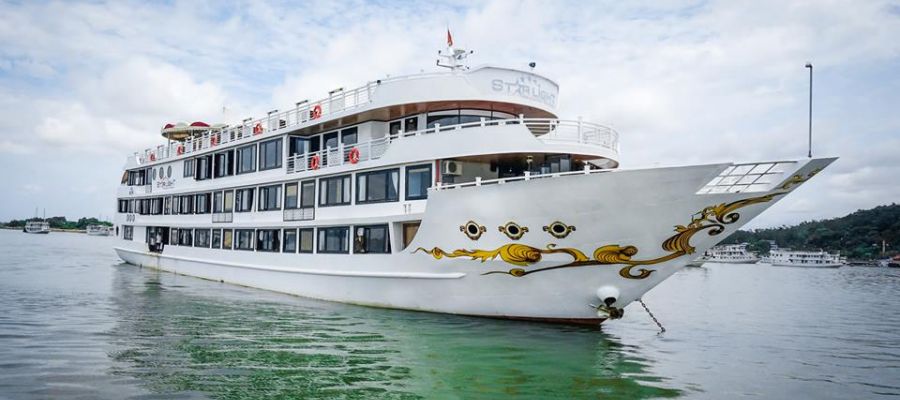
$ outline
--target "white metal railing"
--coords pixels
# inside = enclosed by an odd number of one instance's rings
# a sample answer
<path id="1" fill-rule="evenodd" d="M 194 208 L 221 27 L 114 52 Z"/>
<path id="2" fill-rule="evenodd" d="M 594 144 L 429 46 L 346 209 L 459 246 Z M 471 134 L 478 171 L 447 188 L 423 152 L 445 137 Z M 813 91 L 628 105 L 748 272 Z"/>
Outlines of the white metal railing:
<path id="1" fill-rule="evenodd" d="M 610 128 L 597 124 L 575 121 L 551 119 L 528 119 L 520 117 L 515 119 L 491 120 L 484 118 L 479 121 L 455 125 L 443 126 L 437 125 L 431 128 L 410 132 L 401 132 L 357 144 L 340 144 L 336 147 L 288 157 L 286 165 L 287 174 L 343 165 L 350 163 L 350 155 L 355 151 L 356 162 L 362 162 L 381 158 L 392 141 L 404 138 L 441 133 L 450 133 L 469 128 L 523 124 L 544 143 L 570 143 L 600 146 L 618 152 L 618 133 Z"/>
<path id="2" fill-rule="evenodd" d="M 604 173 L 614 171 L 610 169 L 591 169 L 586 165 L 583 170 L 578 170 L 565 172 L 538 174 L 533 174 L 529 171 L 525 171 L 524 175 L 513 177 L 484 180 L 480 177 L 476 177 L 475 181 L 466 182 L 455 184 L 444 185 L 439 182 L 430 188 L 430 190 L 447 190 L 468 187 L 484 186 L 498 184 L 503 184 L 511 182 L 536 180 L 540 179 L 555 178 L 564 176 L 587 175 L 598 173 Z"/>
<path id="3" fill-rule="evenodd" d="M 305 207 L 307 208 L 285 209 L 283 213 L 283 221 L 296 221 L 313 220 L 315 217 L 315 207 Z"/>
<path id="4" fill-rule="evenodd" d="M 796 165 L 797 161 L 777 161 L 773 162 L 753 163 L 736 164 L 728 167 L 724 171 L 701 188 L 696 194 L 734 193 L 761 192 L 770 190 L 772 184 L 780 181 L 787 168 Z"/>
<path id="5" fill-rule="evenodd" d="M 231 212 L 222 212 L 218 213 L 212 213 L 212 222 L 215 223 L 228 223 L 233 222 L 233 213 Z"/>
<path id="6" fill-rule="evenodd" d="M 157 161 L 188 154 L 231 142 L 245 140 L 261 134 L 282 129 L 299 127 L 328 115 L 356 108 L 371 102 L 371 95 L 377 83 L 371 82 L 364 86 L 349 90 L 340 89 L 330 92 L 328 97 L 314 102 L 306 101 L 298 102 L 290 110 L 279 112 L 275 110 L 269 113 L 266 117 L 244 120 L 241 125 L 218 128 L 212 128 L 197 136 L 190 137 L 182 142 L 174 142 L 151 149 L 147 149 L 140 153 L 134 153 L 140 164 Z"/>

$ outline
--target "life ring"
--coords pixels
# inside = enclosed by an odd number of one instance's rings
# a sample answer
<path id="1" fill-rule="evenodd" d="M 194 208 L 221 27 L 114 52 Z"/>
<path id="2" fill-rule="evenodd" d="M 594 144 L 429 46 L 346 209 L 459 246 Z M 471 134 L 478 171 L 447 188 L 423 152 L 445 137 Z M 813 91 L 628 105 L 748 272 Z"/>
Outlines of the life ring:
<path id="1" fill-rule="evenodd" d="M 156 161 L 156 157 L 154 153 L 151 153 L 149 158 L 151 162 L 152 161 Z"/>
<path id="2" fill-rule="evenodd" d="M 256 135 L 263 133 L 263 126 L 258 122 L 253 128 L 253 134 Z"/>
<path id="3" fill-rule="evenodd" d="M 348 158 L 351 164 L 355 164 L 359 162 L 360 156 L 360 151 L 355 147 L 351 149 L 349 153 Z"/>
<path id="4" fill-rule="evenodd" d="M 185 151 L 184 145 L 179 145 L 176 150 L 178 156 L 179 155 L 183 155 Z"/>
<path id="5" fill-rule="evenodd" d="M 218 136 L 214 135 L 210 137 L 210 145 L 212 146 L 216 146 L 218 143 Z"/>
<path id="6" fill-rule="evenodd" d="M 311 119 L 317 119 L 321 117 L 323 113 L 321 105 L 317 104 L 313 107 L 311 114 Z"/>
<path id="7" fill-rule="evenodd" d="M 320 159 L 318 155 L 314 155 L 311 157 L 310 164 L 310 169 L 315 170 L 319 169 L 320 165 Z"/>

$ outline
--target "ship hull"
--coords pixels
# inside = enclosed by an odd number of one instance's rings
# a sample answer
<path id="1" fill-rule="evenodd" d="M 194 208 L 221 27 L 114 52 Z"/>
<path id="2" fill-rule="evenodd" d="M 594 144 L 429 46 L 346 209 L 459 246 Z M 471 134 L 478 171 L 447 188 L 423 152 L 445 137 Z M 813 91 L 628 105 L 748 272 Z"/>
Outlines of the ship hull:
<path id="1" fill-rule="evenodd" d="M 389 254 L 291 254 L 168 246 L 160 253 L 148 252 L 146 243 L 121 240 L 115 250 L 124 262 L 170 272 L 324 300 L 378 307 L 480 316 L 563 322 L 598 323 L 605 319 L 595 307 L 611 297 L 613 307 L 622 309 L 789 193 L 802 182 L 789 185 L 773 184 L 770 190 L 751 193 L 697 194 L 698 190 L 724 170 L 728 164 L 708 165 L 596 173 L 432 191 L 418 232 L 409 247 Z M 833 159 L 803 161 L 796 175 L 809 178 Z M 511 223 L 527 230 L 519 239 L 502 231 Z M 556 221 L 569 228 L 564 236 L 552 231 Z M 475 236 L 464 232 L 471 222 L 482 229 Z"/>

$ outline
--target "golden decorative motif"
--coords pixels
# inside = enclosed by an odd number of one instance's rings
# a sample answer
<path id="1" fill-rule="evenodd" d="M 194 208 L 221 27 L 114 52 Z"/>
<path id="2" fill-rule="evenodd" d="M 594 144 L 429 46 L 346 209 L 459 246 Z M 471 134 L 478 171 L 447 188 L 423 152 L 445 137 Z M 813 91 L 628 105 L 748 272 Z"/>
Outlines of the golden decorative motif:
<path id="1" fill-rule="evenodd" d="M 487 231 L 485 227 L 475 222 L 470 220 L 465 224 L 459 227 L 460 231 L 464 233 L 468 237 L 472 240 L 477 240 Z"/>
<path id="2" fill-rule="evenodd" d="M 755 204 L 769 202 L 777 196 L 783 195 L 788 192 L 776 192 L 765 195 L 706 207 L 695 214 L 687 225 L 676 225 L 674 229 L 676 233 L 662 242 L 661 248 L 669 253 L 653 259 L 639 260 L 632 259 L 640 250 L 632 245 L 621 246 L 617 244 L 603 245 L 594 250 L 590 259 L 582 251 L 572 248 L 557 248 L 555 244 L 549 244 L 543 249 L 516 243 L 507 244 L 493 250 L 473 250 L 459 249 L 449 253 L 437 247 L 430 250 L 419 247 L 413 253 L 421 251 L 429 254 L 436 259 L 466 257 L 483 262 L 500 257 L 504 262 L 521 267 L 525 267 L 541 261 L 543 254 L 563 253 L 572 257 L 572 261 L 565 264 L 529 270 L 523 268 L 513 268 L 506 271 L 489 271 L 482 274 L 506 274 L 516 277 L 522 277 L 532 273 L 556 269 L 597 265 L 624 265 L 619 272 L 620 276 L 627 279 L 643 279 L 648 277 L 655 271 L 644 268 L 633 269 L 637 267 L 662 263 L 695 252 L 695 248 L 691 243 L 692 236 L 702 231 L 707 231 L 707 235 L 714 236 L 724 232 L 725 226 L 737 222 L 741 216 L 736 210 Z M 544 227 L 544 231 L 553 232 L 548 227 Z"/>
<path id="3" fill-rule="evenodd" d="M 520 239 L 525 233 L 530 230 L 526 227 L 521 227 L 516 223 L 511 221 L 503 225 L 498 227 L 498 230 L 503 233 L 511 239 L 516 240 Z"/>
<path id="4" fill-rule="evenodd" d="M 795 174 L 779 187 L 779 189 L 784 190 L 789 190 L 793 186 L 798 185 L 805 182 L 814 176 L 822 170 L 822 168 L 817 168 L 808 173 L 805 177 L 799 174 Z"/>
<path id="5" fill-rule="evenodd" d="M 555 221 L 549 225 L 542 227 L 544 231 L 549 233 L 556 238 L 561 239 L 565 238 L 572 232 L 576 230 L 576 226 L 571 226 L 559 221 Z"/>

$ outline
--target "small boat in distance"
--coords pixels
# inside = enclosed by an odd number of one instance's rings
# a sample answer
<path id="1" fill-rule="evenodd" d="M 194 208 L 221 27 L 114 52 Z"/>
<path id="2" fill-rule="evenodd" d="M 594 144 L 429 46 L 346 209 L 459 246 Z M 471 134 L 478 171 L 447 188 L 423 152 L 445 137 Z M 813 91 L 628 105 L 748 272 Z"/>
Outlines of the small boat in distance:
<path id="1" fill-rule="evenodd" d="M 766 260 L 773 266 L 788 266 L 818 268 L 838 268 L 846 263 L 839 254 L 834 254 L 823 251 L 793 251 L 789 249 L 776 249 L 771 251 Z"/>
<path id="2" fill-rule="evenodd" d="M 750 264 L 754 264 L 759 261 L 759 257 L 754 253 L 747 250 L 748 243 L 743 243 L 739 244 L 721 245 L 712 248 L 706 251 L 701 259 L 705 262 L 728 263 Z"/>
<path id="3" fill-rule="evenodd" d="M 23 228 L 23 232 L 33 234 L 46 234 L 50 233 L 50 227 L 48 222 L 39 220 L 33 221 L 27 221 L 25 227 Z"/>
<path id="4" fill-rule="evenodd" d="M 88 225 L 86 228 L 86 234 L 90 236 L 110 236 L 110 227 L 103 225 Z"/>

